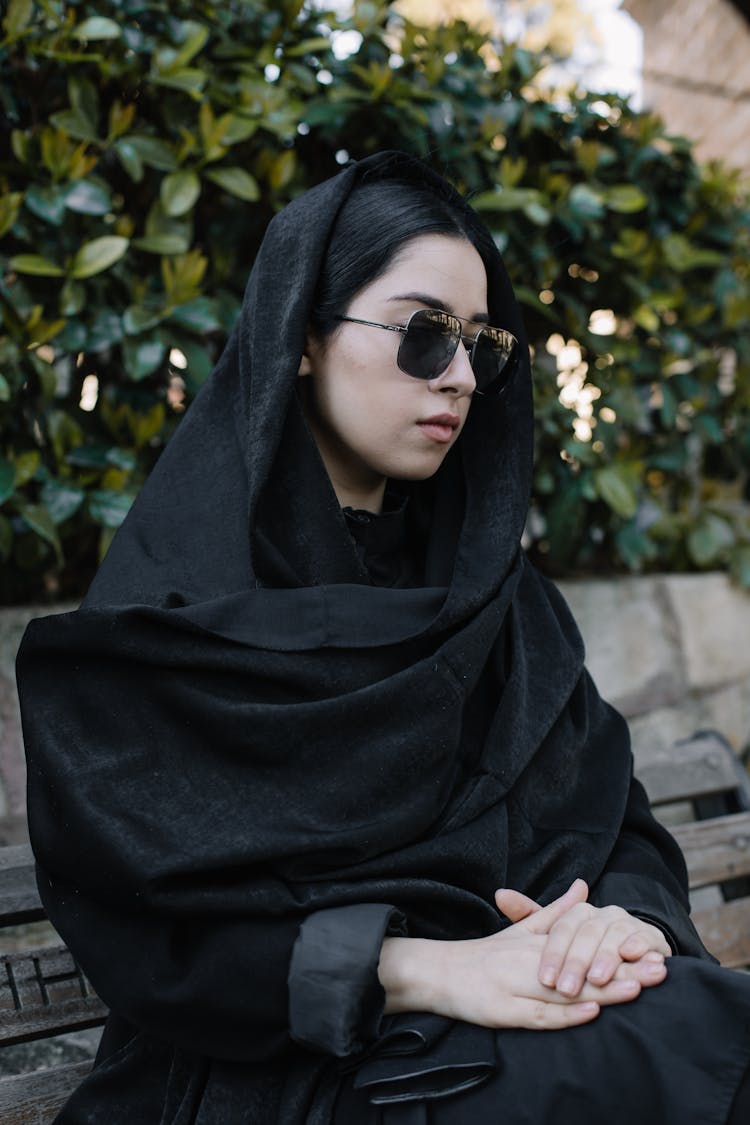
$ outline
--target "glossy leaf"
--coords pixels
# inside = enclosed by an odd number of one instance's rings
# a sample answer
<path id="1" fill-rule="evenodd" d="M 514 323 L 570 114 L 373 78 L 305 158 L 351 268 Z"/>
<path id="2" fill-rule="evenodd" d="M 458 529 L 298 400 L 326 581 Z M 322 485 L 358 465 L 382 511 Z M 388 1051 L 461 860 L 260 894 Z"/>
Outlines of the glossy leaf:
<path id="1" fill-rule="evenodd" d="M 40 255 L 32 254 L 21 254 L 11 258 L 9 264 L 11 269 L 23 274 L 27 274 L 36 276 L 57 277 L 63 276 L 65 271 L 61 267 Z"/>
<path id="2" fill-rule="evenodd" d="M 109 490 L 102 489 L 91 492 L 88 503 L 88 511 L 95 522 L 109 528 L 116 529 L 121 525 L 132 504 L 134 497 L 129 495 Z"/>
<path id="3" fill-rule="evenodd" d="M 167 215 L 174 217 L 183 215 L 194 206 L 200 194 L 201 188 L 200 179 L 195 171 L 184 169 L 170 174 L 162 180 L 160 191 L 160 197 L 163 209 Z"/>
<path id="4" fill-rule="evenodd" d="M 170 144 L 156 137 L 137 134 L 130 134 L 127 139 L 127 143 L 141 161 L 145 164 L 156 169 L 169 172 L 176 169 L 177 163 L 175 152 Z"/>
<path id="5" fill-rule="evenodd" d="M 65 195 L 65 205 L 68 209 L 81 214 L 98 215 L 108 214 L 112 207 L 112 202 L 109 192 L 100 185 L 91 181 L 79 180 L 68 189 Z"/>
<path id="6" fill-rule="evenodd" d="M 10 38 L 17 36 L 26 28 L 32 17 L 34 5 L 32 0 L 10 0 L 5 16 L 2 22 L 3 33 Z"/>
<path id="7" fill-rule="evenodd" d="M 66 521 L 79 509 L 85 498 L 85 493 L 83 489 L 68 486 L 53 480 L 49 480 L 44 485 L 41 491 L 41 497 L 43 505 L 49 513 L 52 523 L 58 525 Z"/>
<path id="8" fill-rule="evenodd" d="M 115 39 L 120 37 L 121 29 L 115 21 L 109 18 L 96 16 L 86 19 L 75 27 L 72 34 L 78 39 L 95 41 Z"/>
<path id="9" fill-rule="evenodd" d="M 32 185 L 24 195 L 24 205 L 35 215 L 44 221 L 56 226 L 62 223 L 65 215 L 67 195 L 69 189 L 67 185 L 53 186 Z"/>
<path id="10" fill-rule="evenodd" d="M 24 523 L 42 539 L 53 547 L 59 563 L 62 559 L 62 549 L 56 528 L 50 513 L 43 504 L 31 504 L 19 503 L 18 512 Z"/>
<path id="11" fill-rule="evenodd" d="M 75 256 L 71 271 L 71 277 L 78 279 L 84 279 L 95 275 L 109 268 L 118 261 L 126 253 L 129 243 L 127 238 L 115 236 L 103 236 L 83 245 Z"/>
<path id="12" fill-rule="evenodd" d="M 624 519 L 630 519 L 635 513 L 637 509 L 638 499 L 627 471 L 619 466 L 614 465 L 604 467 L 596 471 L 594 475 L 595 488 L 598 494 L 612 510 Z"/>
<path id="13" fill-rule="evenodd" d="M 256 202 L 260 197 L 260 189 L 254 177 L 244 169 L 237 167 L 226 167 L 205 172 L 205 177 L 215 183 L 228 193 L 247 202 Z"/>
<path id="14" fill-rule="evenodd" d="M 124 340 L 122 345 L 125 368 L 131 379 L 138 382 L 150 375 L 163 363 L 166 353 L 166 345 L 159 339 L 139 337 L 129 337 Z"/>

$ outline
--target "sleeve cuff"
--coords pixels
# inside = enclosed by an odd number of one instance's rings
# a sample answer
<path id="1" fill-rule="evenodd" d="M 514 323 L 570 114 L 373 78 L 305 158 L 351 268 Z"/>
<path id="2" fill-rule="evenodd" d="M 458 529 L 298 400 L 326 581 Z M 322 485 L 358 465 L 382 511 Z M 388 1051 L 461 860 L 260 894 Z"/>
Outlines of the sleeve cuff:
<path id="1" fill-rule="evenodd" d="M 307 917 L 303 923 L 293 949 L 289 972 L 289 1017 L 291 1038 L 304 1046 L 339 1057 L 345 1057 L 361 1050 L 378 1035 L 385 1002 L 385 994 L 378 977 L 377 970 L 383 939 L 387 934 L 405 934 L 405 918 L 396 908 L 385 904 L 359 904 L 318 911 Z"/>

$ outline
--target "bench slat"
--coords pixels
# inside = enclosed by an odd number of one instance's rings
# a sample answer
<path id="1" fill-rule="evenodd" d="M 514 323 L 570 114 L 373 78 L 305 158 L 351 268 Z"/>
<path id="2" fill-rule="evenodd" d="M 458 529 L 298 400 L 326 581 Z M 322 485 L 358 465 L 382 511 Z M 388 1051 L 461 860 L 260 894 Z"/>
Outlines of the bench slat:
<path id="1" fill-rule="evenodd" d="M 729 790 L 736 790 L 738 785 L 737 762 L 717 736 L 707 733 L 668 749 L 657 750 L 650 752 L 639 752 L 635 764 L 637 775 L 645 787 L 651 803 L 656 805 L 669 802 L 695 798 Z"/>
<path id="2" fill-rule="evenodd" d="M 6 1078 L 0 1080 L 0 1121 L 5 1125 L 48 1125 L 75 1089 L 91 1070 L 91 1062 L 82 1062 Z"/>
<path id="3" fill-rule="evenodd" d="M 44 914 L 36 886 L 34 857 L 29 845 L 17 845 L 0 848 L 0 913 L 3 925 L 13 925 L 43 918 Z"/>
<path id="4" fill-rule="evenodd" d="M 16 954 L 8 954 L 0 958 L 0 1045 L 21 1042 L 65 1031 L 95 1026 L 106 1018 L 107 1010 L 65 946 L 60 945 Z"/>
<path id="5" fill-rule="evenodd" d="M 691 917 L 704 943 L 711 953 L 718 958 L 724 967 L 737 968 L 750 964 L 750 896 L 742 899 L 726 902 L 715 908 L 695 912 Z"/>
<path id="6" fill-rule="evenodd" d="M 750 813 L 743 812 L 675 826 L 670 831 L 679 844 L 685 856 L 689 872 L 691 888 L 750 874 Z"/>

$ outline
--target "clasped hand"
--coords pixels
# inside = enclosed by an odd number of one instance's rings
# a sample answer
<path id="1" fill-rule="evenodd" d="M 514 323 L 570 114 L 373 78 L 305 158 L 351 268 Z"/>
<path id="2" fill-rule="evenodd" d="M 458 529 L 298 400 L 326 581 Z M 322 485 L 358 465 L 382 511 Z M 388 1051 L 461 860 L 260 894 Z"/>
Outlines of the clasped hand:
<path id="1" fill-rule="evenodd" d="M 633 1000 L 643 988 L 661 983 L 666 977 L 665 959 L 672 953 L 662 931 L 616 906 L 597 908 L 587 902 L 588 888 L 584 880 L 576 880 L 565 894 L 544 908 L 524 895 L 512 890 L 499 890 L 495 896 L 497 908 L 514 923 L 504 931 L 476 943 L 488 942 L 483 954 L 493 962 L 485 962 L 488 974 L 486 998 L 489 1004 L 503 999 L 492 1012 L 488 1006 L 479 1020 L 476 1013 L 472 1022 L 538 1028 L 557 1028 L 585 1022 L 596 1016 L 602 1006 Z"/>
<path id="2" fill-rule="evenodd" d="M 517 891 L 499 890 L 495 897 L 498 909 L 513 923 L 502 931 L 483 938 L 452 941 L 386 938 L 378 971 L 386 991 L 386 1011 L 431 1011 L 482 1026 L 554 1029 L 585 1023 L 597 1016 L 601 1007 L 633 1000 L 643 988 L 660 984 L 666 977 L 665 959 L 671 952 L 662 931 L 615 906 L 597 908 L 588 903 L 588 886 L 580 878 L 558 899 L 544 907 Z"/>

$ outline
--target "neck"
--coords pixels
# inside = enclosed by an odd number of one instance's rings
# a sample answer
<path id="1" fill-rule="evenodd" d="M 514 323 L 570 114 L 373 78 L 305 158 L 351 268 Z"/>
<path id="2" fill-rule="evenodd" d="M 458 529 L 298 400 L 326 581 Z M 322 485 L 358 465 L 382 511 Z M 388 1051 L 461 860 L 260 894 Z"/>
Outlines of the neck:
<path id="1" fill-rule="evenodd" d="M 370 487 L 358 487 L 348 482 L 339 482 L 329 470 L 333 487 L 341 508 L 350 507 L 354 509 L 367 511 L 375 513 L 381 513 L 385 489 L 385 478 L 381 479 L 378 483 Z"/>

